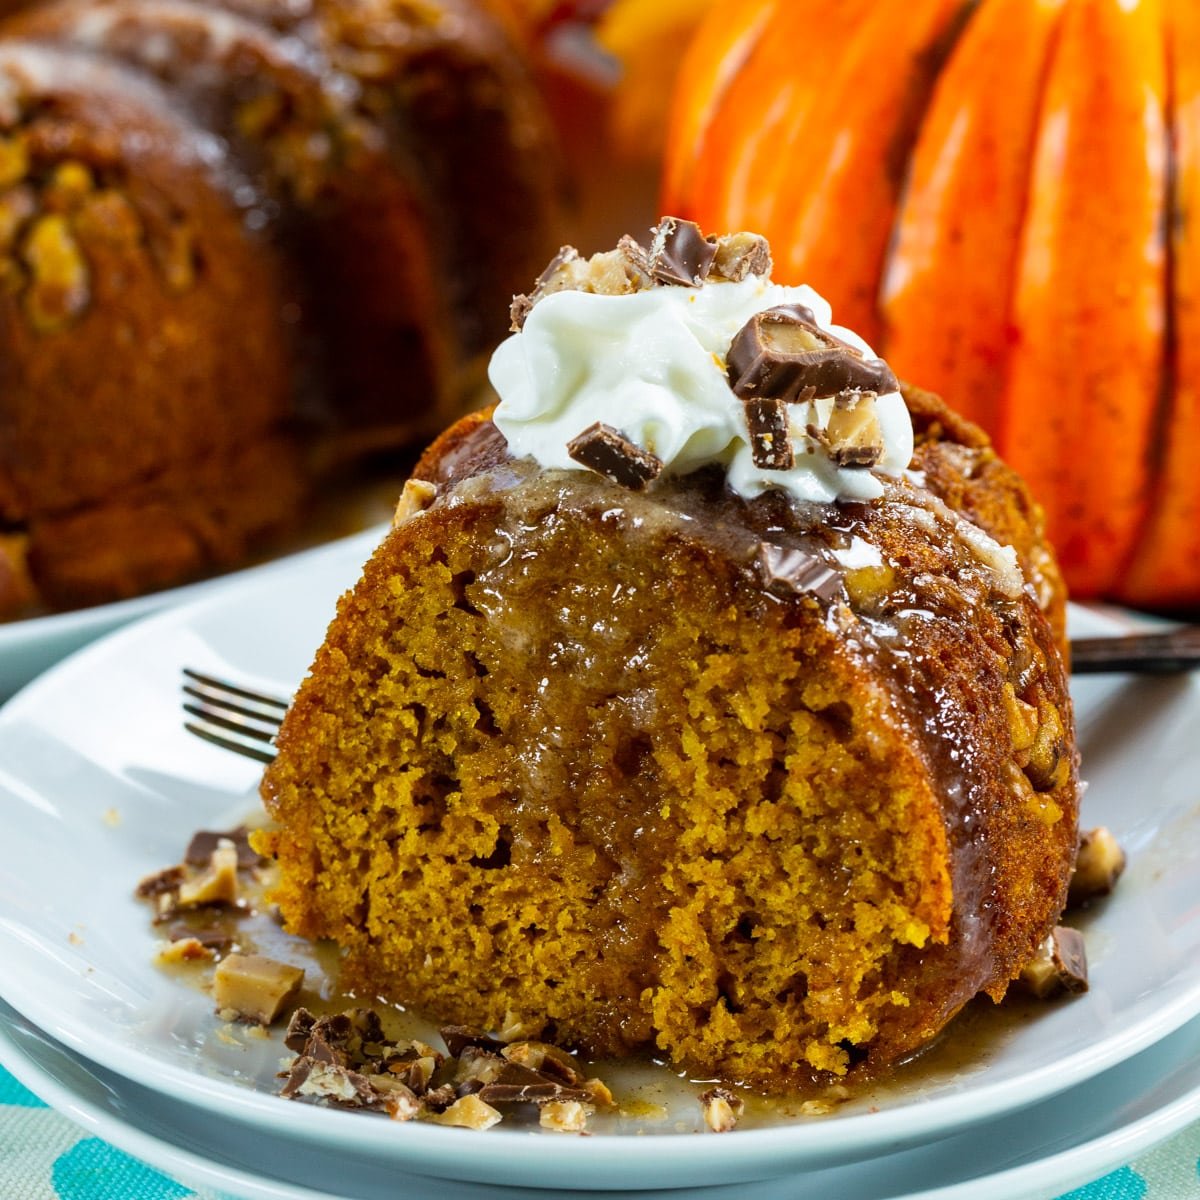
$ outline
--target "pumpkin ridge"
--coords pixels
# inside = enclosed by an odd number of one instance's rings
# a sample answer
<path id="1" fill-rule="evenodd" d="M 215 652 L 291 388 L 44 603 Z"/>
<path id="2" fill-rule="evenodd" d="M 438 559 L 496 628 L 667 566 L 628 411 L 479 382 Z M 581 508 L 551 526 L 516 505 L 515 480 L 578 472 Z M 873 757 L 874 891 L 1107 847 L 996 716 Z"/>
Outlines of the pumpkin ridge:
<path id="1" fill-rule="evenodd" d="M 1032 157 L 1045 89 L 1065 0 L 1017 1 L 993 0 L 972 20 L 939 78 L 914 151 L 912 173 L 898 213 L 892 245 L 881 281 L 879 306 L 885 329 L 881 351 L 902 375 L 944 395 L 965 416 L 995 430 L 1010 357 L 1014 270 L 1032 187 Z M 1001 92 L 1000 82 L 1015 83 L 1012 92 Z"/>
<path id="2" fill-rule="evenodd" d="M 1195 383 L 1200 366 L 1200 203 L 1200 60 L 1184 51 L 1200 45 L 1200 12 L 1190 0 L 1170 0 L 1167 6 L 1168 118 L 1168 203 L 1166 237 L 1168 303 L 1166 309 L 1164 388 L 1153 422 L 1151 445 L 1154 486 L 1142 534 L 1132 551 L 1119 593 L 1128 602 L 1152 605 L 1195 604 L 1200 597 L 1196 576 L 1200 555 L 1200 477 L 1195 464 L 1195 448 L 1200 445 L 1200 387 Z"/>

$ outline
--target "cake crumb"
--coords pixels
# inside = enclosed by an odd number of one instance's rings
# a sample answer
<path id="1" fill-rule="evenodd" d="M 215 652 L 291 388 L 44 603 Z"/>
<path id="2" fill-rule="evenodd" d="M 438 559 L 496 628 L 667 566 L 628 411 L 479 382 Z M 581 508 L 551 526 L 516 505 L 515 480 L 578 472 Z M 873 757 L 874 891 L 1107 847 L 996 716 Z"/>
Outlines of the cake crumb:
<path id="1" fill-rule="evenodd" d="M 108 807 L 102 815 L 102 819 L 105 825 L 111 828 L 117 828 L 122 823 L 122 818 L 119 810 L 115 807 Z"/>

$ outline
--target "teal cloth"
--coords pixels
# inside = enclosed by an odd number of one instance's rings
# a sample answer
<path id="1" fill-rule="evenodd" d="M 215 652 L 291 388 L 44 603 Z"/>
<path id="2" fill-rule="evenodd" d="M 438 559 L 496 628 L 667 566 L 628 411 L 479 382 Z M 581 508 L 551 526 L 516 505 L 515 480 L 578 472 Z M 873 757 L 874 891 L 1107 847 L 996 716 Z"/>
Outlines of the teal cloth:
<path id="1" fill-rule="evenodd" d="M 91 1137 L 50 1109 L 0 1066 L 0 1200 L 222 1200 L 213 1193 L 188 1188 L 95 1137 Z M 1200 1200 L 1200 1121 L 1122 1168 L 1067 1194 L 1060 1200 Z"/>

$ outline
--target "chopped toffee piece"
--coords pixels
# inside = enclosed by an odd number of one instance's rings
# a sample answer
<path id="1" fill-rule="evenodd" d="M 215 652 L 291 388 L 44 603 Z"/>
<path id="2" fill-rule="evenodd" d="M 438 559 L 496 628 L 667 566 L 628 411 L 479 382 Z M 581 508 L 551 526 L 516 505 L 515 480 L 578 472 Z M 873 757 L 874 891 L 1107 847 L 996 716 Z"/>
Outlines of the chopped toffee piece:
<path id="1" fill-rule="evenodd" d="M 710 274 L 710 278 L 726 280 L 730 282 L 740 282 L 750 276 L 766 276 L 773 269 L 769 245 L 766 239 L 760 235 L 746 232 L 739 232 L 718 237 L 716 241 L 716 251 Z"/>
<path id="2" fill-rule="evenodd" d="M 263 956 L 230 954 L 219 963 L 213 976 L 213 993 L 218 1013 L 233 1012 L 237 1019 L 268 1025 L 278 1018 L 286 1006 L 298 993 L 304 978 L 304 970 Z"/>
<path id="3" fill-rule="evenodd" d="M 732 1131 L 735 1127 L 744 1110 L 744 1101 L 729 1090 L 723 1087 L 717 1086 L 704 1091 L 699 1097 L 703 1112 L 705 1123 L 712 1132 L 721 1133 Z"/>
<path id="4" fill-rule="evenodd" d="M 170 941 L 158 953 L 155 961 L 161 965 L 176 965 L 188 962 L 211 961 L 214 956 L 213 950 L 194 937 L 185 937 Z"/>
<path id="5" fill-rule="evenodd" d="M 502 1050 L 503 1058 L 548 1076 L 556 1077 L 573 1086 L 580 1085 L 584 1079 L 575 1059 L 567 1052 L 548 1043 L 532 1041 L 510 1044 Z"/>
<path id="6" fill-rule="evenodd" d="M 836 397 L 834 406 L 824 429 L 810 424 L 807 429 L 808 436 L 822 446 L 835 464 L 841 467 L 867 468 L 875 465 L 883 455 L 883 434 L 875 407 L 876 395 L 870 392 L 843 392 Z"/>
<path id="7" fill-rule="evenodd" d="M 522 329 L 530 311 L 542 299 L 557 292 L 570 290 L 605 295 L 624 295 L 648 289 L 653 286 L 645 250 L 632 238 L 624 237 L 614 250 L 598 253 L 584 260 L 573 247 L 564 246 L 538 278 L 529 294 L 515 297 L 510 308 L 511 329 L 516 332 Z"/>
<path id="8" fill-rule="evenodd" d="M 811 311 L 802 305 L 784 305 L 755 314 L 734 337 L 726 357 L 727 372 L 733 392 L 743 399 L 767 396 L 795 402 L 806 388 L 813 388 L 812 395 L 820 399 L 849 391 L 864 391 L 882 394 L 898 390 L 898 382 L 888 366 L 881 359 L 865 359 L 860 351 L 819 327 Z"/>
<path id="9" fill-rule="evenodd" d="M 1049 999 L 1061 993 L 1080 993 L 1088 991 L 1086 951 L 1083 936 L 1078 931 L 1057 925 L 1039 949 L 1034 959 L 1024 967 L 1019 978 L 1025 989 L 1038 999 Z"/>
<path id="10" fill-rule="evenodd" d="M 558 1080 L 514 1062 L 506 1062 L 494 1082 L 486 1083 L 479 1091 L 480 1098 L 489 1104 L 526 1102 L 541 1103 L 552 1100 L 586 1100 L 590 1098 L 589 1093 L 582 1088 L 572 1088 Z"/>
<path id="11" fill-rule="evenodd" d="M 470 1094 L 459 1098 L 442 1111 L 429 1118 L 439 1124 L 482 1131 L 490 1128 L 502 1120 L 502 1115 L 483 1100 L 476 1094 Z"/>
<path id="12" fill-rule="evenodd" d="M 205 927 L 181 921 L 171 926 L 167 932 L 168 939 L 173 942 L 184 940 L 196 941 L 215 956 L 221 956 L 233 946 L 233 937 L 222 929 Z"/>
<path id="13" fill-rule="evenodd" d="M 179 886 L 176 906 L 179 910 L 209 905 L 234 905 L 238 899 L 238 849 L 230 839 L 221 837 L 211 853 L 207 869 L 201 875 L 184 879 Z"/>
<path id="14" fill-rule="evenodd" d="M 566 446 L 572 460 L 632 491 L 642 491 L 661 473 L 664 464 L 657 457 L 634 444 L 619 430 L 600 422 L 596 422 L 574 438 Z"/>
<path id="15" fill-rule="evenodd" d="M 472 1047 L 499 1053 L 503 1045 L 499 1040 L 466 1026 L 451 1025 L 440 1028 L 439 1032 L 451 1057 L 457 1058 L 462 1056 L 465 1049 Z"/>
<path id="16" fill-rule="evenodd" d="M 760 579 L 769 590 L 812 595 L 820 601 L 831 601 L 842 592 L 842 575 L 837 568 L 811 552 L 798 548 L 790 548 L 764 542 L 760 543 L 755 561 Z"/>
<path id="17" fill-rule="evenodd" d="M 223 839 L 233 843 L 237 853 L 237 867 L 244 869 L 264 865 L 268 860 L 251 848 L 249 841 L 249 830 L 244 826 L 239 826 L 229 832 L 198 831 L 192 837 L 184 856 L 184 865 L 196 867 L 208 867 L 213 854 Z"/>
<path id="18" fill-rule="evenodd" d="M 1074 871 L 1069 886 L 1068 905 L 1079 905 L 1091 899 L 1110 894 L 1126 867 L 1125 853 L 1109 830 L 1102 826 L 1086 832 L 1081 835 Z"/>
<path id="19" fill-rule="evenodd" d="M 715 241 L 709 241 L 696 223 L 666 216 L 654 230 L 649 253 L 649 271 L 655 282 L 698 288 L 707 277 L 717 253 Z"/>
<path id="20" fill-rule="evenodd" d="M 186 874 L 183 866 L 173 866 L 146 877 L 139 882 L 135 891 L 136 897 L 144 899 L 152 899 L 164 895 L 177 892 Z"/>
<path id="21" fill-rule="evenodd" d="M 542 1128 L 561 1133 L 585 1133 L 587 1120 L 592 1111 L 589 1105 L 577 1100 L 552 1100 L 541 1105 L 539 1112 L 539 1124 Z"/>
<path id="22" fill-rule="evenodd" d="M 752 459 L 755 465 L 763 469 L 776 470 L 791 470 L 795 464 L 794 452 L 789 435 L 787 403 L 781 399 L 770 397 L 754 397 L 746 400 L 745 408 Z"/>
<path id="23" fill-rule="evenodd" d="M 612 1105 L 612 1093 L 598 1078 L 585 1081 L 579 1065 L 567 1051 L 544 1042 L 525 1041 L 507 1044 L 468 1027 L 449 1026 L 441 1031 L 450 1053 L 449 1060 L 419 1040 L 389 1043 L 374 1009 L 354 1009 L 338 1015 L 317 1017 L 302 1007 L 293 1012 L 284 1041 L 296 1055 L 281 1073 L 283 1096 L 375 1111 L 386 1110 L 396 1119 L 447 1114 L 441 1123 L 483 1128 L 495 1123 L 487 1114 L 498 1111 L 491 1106 L 523 1103 L 564 1105 L 558 1122 L 584 1121 L 595 1106 Z"/>

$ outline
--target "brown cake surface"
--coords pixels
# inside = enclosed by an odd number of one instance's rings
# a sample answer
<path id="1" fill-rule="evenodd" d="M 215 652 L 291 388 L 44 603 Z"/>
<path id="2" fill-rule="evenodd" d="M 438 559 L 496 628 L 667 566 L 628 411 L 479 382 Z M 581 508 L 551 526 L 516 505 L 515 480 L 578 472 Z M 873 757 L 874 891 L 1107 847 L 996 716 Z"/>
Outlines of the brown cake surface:
<path id="1" fill-rule="evenodd" d="M 982 435 L 924 392 L 905 391 L 918 442 L 910 471 L 869 504 L 798 504 L 773 491 L 748 502 L 731 493 L 717 468 L 660 480 L 638 493 L 591 472 L 551 470 L 512 457 L 488 416 L 469 418 L 440 438 L 420 463 L 401 518 L 342 604 L 286 721 L 262 793 L 277 827 L 263 839 L 283 870 L 277 900 L 289 928 L 345 947 L 345 983 L 448 1020 L 496 1028 L 505 1020 L 551 1024 L 558 1037 L 593 1054 L 655 1052 L 697 1073 L 778 1091 L 875 1074 L 925 1043 L 977 992 L 999 998 L 1057 921 L 1075 851 L 1078 790 L 1071 709 L 1058 642 L 1064 598 L 1034 504 Z M 1015 566 L 979 530 L 1017 549 Z"/>
<path id="2" fill-rule="evenodd" d="M 64 606 L 115 598 L 236 562 L 257 538 L 295 519 L 308 480 L 295 427 L 302 420 L 309 465 L 335 463 L 428 436 L 466 409 L 482 376 L 482 356 L 502 334 L 506 301 L 560 238 L 561 180 L 546 121 L 519 57 L 489 14 L 470 0 L 323 0 L 310 6 L 192 0 L 67 0 L 27 7 L 0 27 L 0 464 L 0 526 L 7 577 L 26 579 L 25 588 L 0 586 L 0 618 L 32 602 Z M 138 511 L 147 518 L 142 537 L 133 529 Z"/>

